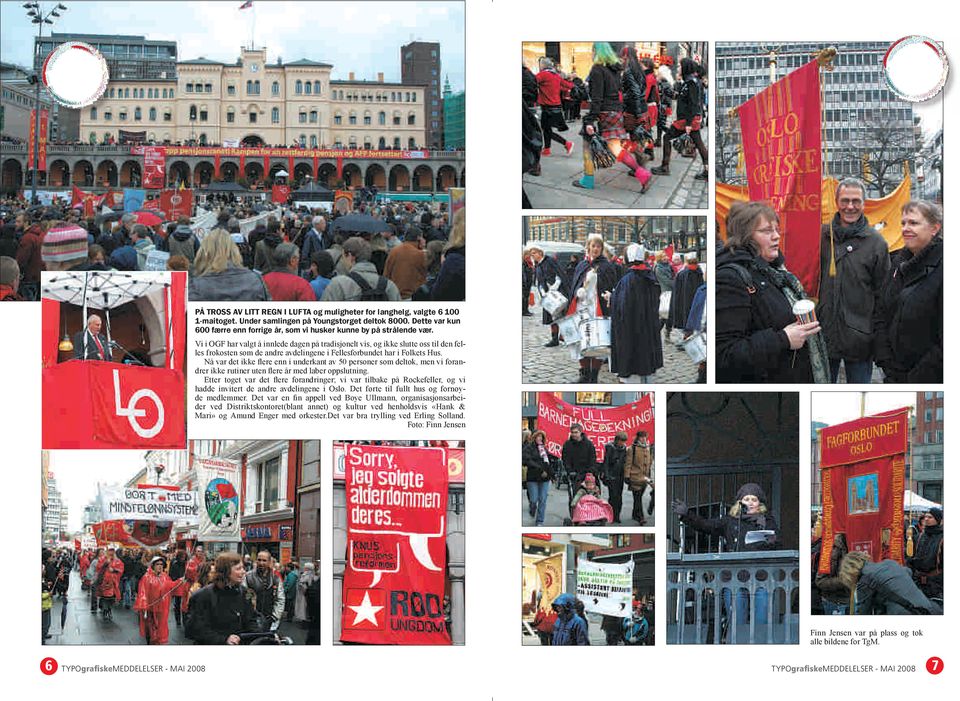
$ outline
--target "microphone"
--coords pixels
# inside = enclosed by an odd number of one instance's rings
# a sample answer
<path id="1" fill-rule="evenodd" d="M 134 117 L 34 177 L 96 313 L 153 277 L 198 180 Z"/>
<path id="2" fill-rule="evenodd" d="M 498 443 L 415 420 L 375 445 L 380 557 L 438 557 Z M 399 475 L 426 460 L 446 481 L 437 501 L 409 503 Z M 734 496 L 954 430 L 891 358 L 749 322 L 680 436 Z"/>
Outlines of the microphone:
<path id="1" fill-rule="evenodd" d="M 125 362 L 135 365 L 146 366 L 146 364 L 141 361 L 127 349 L 114 339 L 109 342 L 109 347 L 123 351 L 126 357 Z"/>

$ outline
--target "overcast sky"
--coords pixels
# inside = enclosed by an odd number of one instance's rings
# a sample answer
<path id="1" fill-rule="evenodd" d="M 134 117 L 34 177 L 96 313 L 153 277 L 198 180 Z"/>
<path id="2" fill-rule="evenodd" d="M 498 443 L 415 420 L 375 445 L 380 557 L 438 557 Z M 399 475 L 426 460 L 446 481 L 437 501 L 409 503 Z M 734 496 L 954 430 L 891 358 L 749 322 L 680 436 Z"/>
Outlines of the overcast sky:
<path id="1" fill-rule="evenodd" d="M 77 450 L 75 451 L 51 451 L 49 469 L 54 475 L 63 501 L 68 507 L 68 528 L 71 533 L 81 530 L 82 525 L 83 509 L 98 493 L 97 484 L 123 484 L 144 467 L 146 451 L 104 450 Z"/>
<path id="2" fill-rule="evenodd" d="M 860 418 L 860 392 L 816 392 L 812 392 L 812 420 L 831 425 Z M 873 414 L 904 407 L 916 407 L 916 392 L 866 392 L 866 408 L 865 415 Z"/>
<path id="3" fill-rule="evenodd" d="M 239 11 L 242 0 L 212 2 L 81 2 L 64 0 L 68 8 L 52 27 L 46 24 L 44 32 L 143 35 L 149 39 L 178 41 L 178 59 L 206 58 L 232 64 L 239 57 L 241 45 L 247 45 L 255 22 L 254 45 L 267 48 L 268 61 L 274 63 L 280 55 L 286 63 L 303 58 L 334 64 L 332 79 L 346 79 L 352 70 L 357 79 L 375 80 L 379 71 L 387 82 L 400 82 L 400 46 L 415 40 L 441 43 L 442 76 L 449 79 L 454 92 L 464 89 L 465 20 L 463 2 L 293 2 L 255 1 L 252 9 Z M 0 2 L 2 61 L 31 66 L 35 26 L 30 24 L 21 2 Z M 44 13 L 56 3 L 41 2 Z"/>

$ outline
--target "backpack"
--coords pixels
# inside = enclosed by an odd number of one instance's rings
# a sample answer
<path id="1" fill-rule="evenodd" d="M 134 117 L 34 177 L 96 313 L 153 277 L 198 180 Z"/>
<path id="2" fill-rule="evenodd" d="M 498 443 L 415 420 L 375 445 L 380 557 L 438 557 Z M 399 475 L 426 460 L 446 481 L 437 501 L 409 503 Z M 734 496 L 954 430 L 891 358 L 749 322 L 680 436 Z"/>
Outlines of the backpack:
<path id="1" fill-rule="evenodd" d="M 375 288 L 370 286 L 364 278 L 358 273 L 351 272 L 347 275 L 361 288 L 361 292 L 360 301 L 388 301 L 386 291 L 388 279 L 380 275 L 377 284 Z"/>

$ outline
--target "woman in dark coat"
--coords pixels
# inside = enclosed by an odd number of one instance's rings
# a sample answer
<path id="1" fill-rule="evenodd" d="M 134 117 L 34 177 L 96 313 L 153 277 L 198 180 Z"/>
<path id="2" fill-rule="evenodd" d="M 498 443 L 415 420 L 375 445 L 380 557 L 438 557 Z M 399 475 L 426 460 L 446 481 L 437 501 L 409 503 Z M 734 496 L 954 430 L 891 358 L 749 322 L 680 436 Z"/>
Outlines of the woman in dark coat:
<path id="1" fill-rule="evenodd" d="M 676 118 L 666 133 L 662 142 L 663 152 L 661 165 L 652 169 L 654 175 L 670 175 L 669 165 L 671 158 L 671 140 L 685 133 L 689 134 L 702 159 L 703 170 L 693 178 L 706 181 L 708 177 L 708 152 L 700 133 L 701 123 L 703 115 L 703 99 L 701 77 L 703 68 L 691 58 L 683 58 L 681 62 L 681 75 L 682 81 L 677 100 L 677 111 Z"/>
<path id="2" fill-rule="evenodd" d="M 442 254 L 440 270 L 431 291 L 430 296 L 433 301 L 465 301 L 465 206 L 455 212 L 452 223 L 450 238 Z"/>
<path id="3" fill-rule="evenodd" d="M 680 517 L 681 522 L 697 531 L 716 537 L 722 536 L 724 540 L 723 548 L 725 552 L 747 552 L 765 550 L 778 550 L 781 546 L 779 528 L 775 519 L 767 510 L 765 492 L 757 483 L 746 483 L 736 493 L 736 501 L 726 514 L 720 518 L 704 519 L 690 509 L 686 503 L 678 499 L 674 499 L 671 510 Z M 765 589 L 757 589 L 752 607 L 747 589 L 737 587 L 737 622 L 741 624 L 748 622 L 748 611 L 752 610 L 757 625 L 766 624 L 768 595 Z M 773 535 L 766 535 L 758 540 L 747 543 L 747 534 L 757 531 L 772 531 Z M 730 589 L 723 588 L 724 603 L 729 611 L 733 599 Z"/>
<path id="4" fill-rule="evenodd" d="M 718 382 L 829 382 L 829 365 L 817 322 L 799 324 L 793 313 L 793 302 L 806 297 L 799 282 L 786 268 L 779 247 L 779 219 L 773 209 L 763 202 L 734 203 L 727 217 L 727 240 L 717 259 L 716 286 L 716 357 Z"/>
<path id="5" fill-rule="evenodd" d="M 526 251 L 533 263 L 535 283 L 542 296 L 546 295 L 554 284 L 559 280 L 559 285 L 557 290 L 570 301 L 570 282 L 565 272 L 554 258 L 545 256 L 543 250 L 535 246 L 529 246 Z M 551 335 L 551 340 L 544 344 L 545 347 L 555 347 L 559 345 L 559 328 L 551 314 L 543 309 L 542 314 L 542 324 L 550 327 Z"/>
<path id="6" fill-rule="evenodd" d="M 937 383 L 943 382 L 943 256 L 942 209 L 936 204 L 924 201 L 910 201 L 902 210 L 902 227 L 904 246 L 894 257 L 889 275 L 881 292 L 874 319 L 876 363 L 883 370 L 886 383 L 920 382 Z"/>
<path id="7" fill-rule="evenodd" d="M 585 257 L 578 265 L 574 273 L 571 287 L 570 304 L 567 311 L 567 315 L 575 313 L 579 306 L 578 293 L 582 288 L 586 292 L 585 285 L 588 275 L 592 270 L 596 275 L 596 307 L 588 310 L 591 316 L 610 317 L 609 297 L 620 278 L 620 268 L 605 257 L 603 237 L 598 234 L 591 234 L 587 239 Z M 583 356 L 580 360 L 580 375 L 578 383 L 597 383 L 603 359 Z M 590 299 L 589 304 L 595 303 Z"/>
<path id="8" fill-rule="evenodd" d="M 638 244 L 629 244 L 626 255 L 629 268 L 612 293 L 610 306 L 611 322 L 611 345 L 610 370 L 624 382 L 651 382 L 651 376 L 663 365 L 663 354 L 659 331 L 659 305 L 660 287 L 655 274 L 645 263 L 645 250 Z"/>
<path id="9" fill-rule="evenodd" d="M 906 563 L 912 572 L 913 580 L 928 598 L 943 600 L 943 528 L 942 524 L 943 514 L 942 508 L 933 507 L 922 516 L 923 530 L 917 541 L 916 551 L 913 557 L 907 558 Z"/>
<path id="10" fill-rule="evenodd" d="M 587 80 L 590 96 L 590 111 L 583 119 L 583 134 L 585 138 L 583 151 L 584 175 L 572 184 L 577 188 L 594 189 L 594 168 L 588 140 L 595 134 L 599 134 L 617 161 L 623 163 L 641 184 L 641 193 L 645 193 L 652 182 L 651 172 L 640 166 L 630 150 L 623 147 L 628 138 L 624 124 L 620 74 L 622 67 L 610 44 L 606 42 L 594 42 L 593 47 L 593 64 Z"/>
<path id="11" fill-rule="evenodd" d="M 535 517 L 535 525 L 539 526 L 543 524 L 546 513 L 547 499 L 550 484 L 554 476 L 554 471 L 549 454 L 546 448 L 546 435 L 541 429 L 533 433 L 530 441 L 524 444 L 522 460 L 527 472 L 527 490 L 531 501 L 529 510 L 531 515 Z"/>

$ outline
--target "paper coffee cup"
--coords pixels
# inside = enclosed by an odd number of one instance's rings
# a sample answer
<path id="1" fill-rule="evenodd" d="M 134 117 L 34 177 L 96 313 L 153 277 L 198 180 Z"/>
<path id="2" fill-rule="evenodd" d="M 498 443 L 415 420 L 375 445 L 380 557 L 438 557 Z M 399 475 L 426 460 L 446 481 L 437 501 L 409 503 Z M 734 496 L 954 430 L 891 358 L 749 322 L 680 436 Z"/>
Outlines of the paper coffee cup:
<path id="1" fill-rule="evenodd" d="M 815 306 L 814 302 L 807 299 L 799 300 L 793 305 L 792 310 L 798 322 L 804 324 L 816 321 Z"/>

